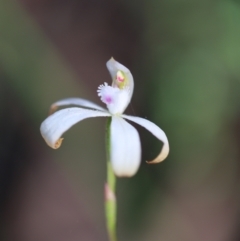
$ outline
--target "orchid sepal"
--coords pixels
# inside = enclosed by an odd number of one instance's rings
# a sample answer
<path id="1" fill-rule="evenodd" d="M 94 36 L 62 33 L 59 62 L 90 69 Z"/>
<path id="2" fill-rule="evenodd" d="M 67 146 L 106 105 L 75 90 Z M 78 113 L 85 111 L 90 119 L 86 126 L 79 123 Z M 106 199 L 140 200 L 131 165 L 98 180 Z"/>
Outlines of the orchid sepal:
<path id="1" fill-rule="evenodd" d="M 43 137 L 46 142 L 51 148 L 56 149 L 60 147 L 62 142 L 62 136 L 64 132 L 65 132 L 74 125 L 79 122 L 87 118 L 96 117 L 106 117 L 111 115 L 107 112 L 100 111 L 80 108 L 78 107 L 73 107 L 71 108 L 62 109 L 49 116 L 49 117 L 45 119 L 41 125 L 40 130 L 41 133 Z"/>
<path id="2" fill-rule="evenodd" d="M 132 75 L 129 69 L 112 58 L 106 63 L 106 65 L 110 74 L 112 78 L 112 87 L 115 89 L 119 90 L 118 92 L 118 96 L 114 96 L 116 97 L 116 105 L 121 105 L 121 106 L 118 111 L 114 111 L 117 113 L 122 114 L 125 110 L 129 104 L 131 100 L 134 88 L 134 80 Z"/>
<path id="3" fill-rule="evenodd" d="M 164 131 L 155 124 L 152 122 L 146 119 L 138 117 L 126 115 L 122 115 L 122 117 L 126 119 L 136 123 L 140 125 L 146 129 L 150 132 L 158 139 L 163 142 L 163 145 L 161 151 L 157 157 L 154 160 L 150 161 L 145 161 L 149 164 L 155 164 L 163 161 L 164 160 L 165 160 L 169 153 L 169 144 L 168 139 Z"/>
<path id="4" fill-rule="evenodd" d="M 66 106 L 70 106 L 70 105 L 83 107 L 95 110 L 106 111 L 107 111 L 106 109 L 96 104 L 95 103 L 85 99 L 73 97 L 71 98 L 67 98 L 57 101 L 51 105 L 49 112 L 49 114 L 53 114 L 59 107 Z"/>

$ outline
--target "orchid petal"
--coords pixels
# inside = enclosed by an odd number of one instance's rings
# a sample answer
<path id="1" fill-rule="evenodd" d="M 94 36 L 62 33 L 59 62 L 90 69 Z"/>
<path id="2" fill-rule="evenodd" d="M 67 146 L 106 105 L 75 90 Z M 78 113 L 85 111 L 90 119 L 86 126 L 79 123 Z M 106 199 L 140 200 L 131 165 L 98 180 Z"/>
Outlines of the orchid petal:
<path id="1" fill-rule="evenodd" d="M 42 135 L 48 145 L 54 149 L 55 149 L 59 148 L 63 139 L 61 137 L 64 132 L 65 132 L 75 124 L 80 121 L 87 118 L 94 117 L 99 117 L 110 116 L 110 114 L 106 112 L 99 111 L 86 109 L 75 107 L 71 108 L 68 108 L 60 110 L 51 115 L 46 119 L 42 122 L 40 129 Z"/>
<path id="2" fill-rule="evenodd" d="M 130 177 L 134 175 L 137 171 L 139 167 L 141 159 L 141 145 L 139 135 L 136 129 L 122 118 L 117 116 L 112 116 L 112 119 L 110 127 L 110 158 L 115 175 L 122 177 Z"/>
<path id="3" fill-rule="evenodd" d="M 169 145 L 168 140 L 163 130 L 162 130 L 155 124 L 146 119 L 138 117 L 125 115 L 122 115 L 123 118 L 127 119 L 136 123 L 142 126 L 152 133 L 154 136 L 163 142 L 163 146 L 161 151 L 159 155 L 153 160 L 151 161 L 147 161 L 147 163 L 152 164 L 158 163 L 162 161 L 168 156 L 169 152 Z"/>
<path id="4" fill-rule="evenodd" d="M 108 109 L 111 114 L 122 114 L 126 108 L 126 102 L 128 99 L 129 91 L 125 89 L 121 89 L 107 85 L 107 83 L 104 83 L 104 85 L 100 85 L 97 91 L 102 101 L 106 104 Z"/>
<path id="5" fill-rule="evenodd" d="M 107 110 L 98 105 L 92 102 L 85 99 L 79 98 L 67 98 L 58 101 L 52 104 L 50 108 L 50 112 L 52 113 L 60 106 L 75 105 L 84 107 L 88 108 L 102 111 L 106 111 Z"/>
<path id="6" fill-rule="evenodd" d="M 122 110 L 122 114 L 126 108 L 131 100 L 134 88 L 134 82 L 133 77 L 129 69 L 124 66 L 118 62 L 111 58 L 106 64 L 112 78 L 113 82 L 112 86 L 114 87 L 118 87 L 119 89 L 128 91 L 128 93 L 127 97 L 124 101 L 124 109 Z"/>

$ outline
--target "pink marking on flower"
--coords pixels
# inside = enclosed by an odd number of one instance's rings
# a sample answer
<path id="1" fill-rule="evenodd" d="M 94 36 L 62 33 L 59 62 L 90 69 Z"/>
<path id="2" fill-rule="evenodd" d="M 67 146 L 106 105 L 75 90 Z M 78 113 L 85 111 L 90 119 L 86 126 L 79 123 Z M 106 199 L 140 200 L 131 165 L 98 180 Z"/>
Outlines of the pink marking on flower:
<path id="1" fill-rule="evenodd" d="M 117 76 L 117 80 L 120 82 L 123 82 L 124 80 L 124 78 L 120 76 Z"/>
<path id="2" fill-rule="evenodd" d="M 112 103 L 113 100 L 111 96 L 106 96 L 104 97 L 104 101 L 107 105 L 108 104 Z"/>
<path id="3" fill-rule="evenodd" d="M 110 201 L 115 202 L 116 201 L 116 197 L 114 193 L 109 186 L 108 183 L 105 183 L 105 201 Z"/>
<path id="4" fill-rule="evenodd" d="M 105 84 L 99 86 L 97 92 L 98 92 L 98 96 L 100 96 L 102 102 L 103 102 L 108 105 L 113 103 L 114 102 L 114 98 L 116 91 L 116 89 L 111 86 L 108 86 L 107 83 L 103 83 Z"/>

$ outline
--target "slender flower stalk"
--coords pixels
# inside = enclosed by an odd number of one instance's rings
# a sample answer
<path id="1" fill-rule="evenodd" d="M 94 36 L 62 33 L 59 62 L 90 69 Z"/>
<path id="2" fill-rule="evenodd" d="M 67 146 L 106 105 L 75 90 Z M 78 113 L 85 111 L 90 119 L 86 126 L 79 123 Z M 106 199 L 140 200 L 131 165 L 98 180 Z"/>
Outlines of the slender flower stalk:
<path id="1" fill-rule="evenodd" d="M 108 107 L 106 109 L 90 101 L 79 98 L 71 98 L 60 100 L 51 105 L 51 113 L 57 111 L 42 122 L 40 129 L 41 133 L 47 144 L 54 149 L 60 148 L 63 140 L 62 135 L 70 128 L 77 123 L 87 118 L 96 117 L 108 117 L 106 141 L 107 151 L 107 181 L 105 185 L 106 215 L 108 232 L 110 241 L 116 241 L 116 218 L 117 214 L 116 207 L 116 197 L 115 192 L 116 176 L 121 177 L 131 177 L 136 174 L 141 162 L 141 145 L 139 135 L 136 129 L 130 124 L 126 120 L 137 123 L 152 133 L 158 139 L 163 143 L 161 151 L 157 157 L 151 161 L 146 162 L 152 164 L 158 163 L 162 161 L 168 156 L 169 150 L 169 145 L 168 140 L 164 132 L 155 124 L 143 118 L 123 114 L 131 100 L 134 88 L 134 81 L 131 72 L 123 65 L 111 58 L 106 64 L 112 79 L 112 86 L 108 85 L 106 82 L 98 87 L 97 93 L 101 100 Z M 58 107 L 66 106 L 73 105 L 81 107 L 75 107 L 67 108 L 56 111 Z"/>
<path id="2" fill-rule="evenodd" d="M 117 200 L 115 192 L 116 188 L 116 177 L 113 171 L 112 166 L 110 160 L 110 149 L 111 151 L 110 142 L 110 126 L 111 120 L 110 117 L 107 121 L 106 130 L 106 136 L 107 166 L 107 181 L 105 185 L 105 208 L 106 222 L 107 230 L 109 238 L 110 241 L 117 241 L 116 230 L 117 210 Z"/>

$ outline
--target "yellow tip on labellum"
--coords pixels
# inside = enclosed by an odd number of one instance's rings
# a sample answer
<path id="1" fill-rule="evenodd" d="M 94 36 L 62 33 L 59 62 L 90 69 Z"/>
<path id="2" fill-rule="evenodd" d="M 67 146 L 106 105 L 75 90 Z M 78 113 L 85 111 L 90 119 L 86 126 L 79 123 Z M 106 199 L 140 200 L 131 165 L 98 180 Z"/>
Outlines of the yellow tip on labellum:
<path id="1" fill-rule="evenodd" d="M 118 70 L 116 76 L 115 83 L 119 89 L 123 89 L 126 85 L 127 84 L 127 80 L 124 73 L 122 71 Z"/>
<path id="2" fill-rule="evenodd" d="M 59 138 L 59 140 L 55 143 L 54 148 L 54 149 L 58 149 L 61 145 L 64 138 Z"/>

